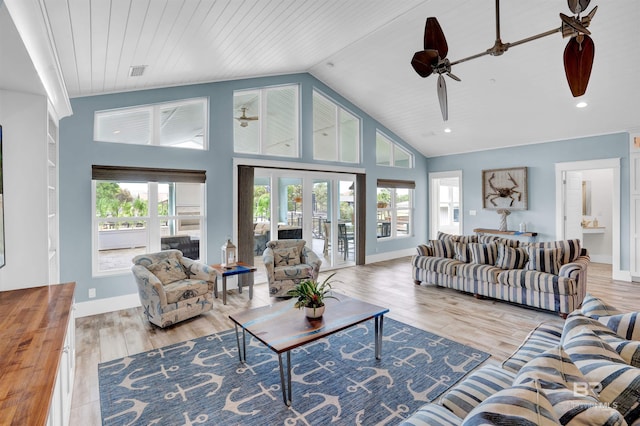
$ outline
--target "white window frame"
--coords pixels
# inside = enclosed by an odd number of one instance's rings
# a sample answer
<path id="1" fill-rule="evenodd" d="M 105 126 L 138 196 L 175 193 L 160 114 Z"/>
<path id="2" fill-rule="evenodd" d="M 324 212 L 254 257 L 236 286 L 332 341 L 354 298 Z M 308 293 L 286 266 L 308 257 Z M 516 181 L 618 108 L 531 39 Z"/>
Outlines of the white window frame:
<path id="1" fill-rule="evenodd" d="M 313 90 L 313 96 L 320 96 L 326 101 L 331 103 L 336 106 L 335 119 L 336 126 L 335 129 L 335 149 L 338 157 L 332 160 L 321 159 L 319 160 L 315 158 L 315 148 L 314 151 L 314 160 L 321 161 L 333 161 L 351 164 L 358 164 L 361 162 L 360 147 L 362 140 L 362 121 L 361 117 L 343 106 L 339 103 L 319 90 L 315 88 Z M 355 148 L 356 154 L 356 160 L 353 162 L 344 160 L 342 157 L 342 149 L 343 144 L 340 119 L 341 111 L 343 111 L 358 119 L 358 135 Z M 315 146 L 315 135 L 314 133 L 313 142 Z"/>
<path id="2" fill-rule="evenodd" d="M 300 158 L 300 84 L 286 84 L 282 85 L 236 90 L 233 93 L 234 98 L 236 93 L 249 92 L 257 92 L 259 99 L 258 117 L 257 124 L 259 127 L 258 153 L 236 150 L 235 139 L 235 129 L 234 132 L 234 138 L 233 149 L 234 153 L 267 156 L 291 158 Z M 294 113 L 297 118 L 295 121 L 295 141 L 291 144 L 292 151 L 292 155 L 273 154 L 266 152 L 267 144 L 267 112 L 268 108 L 266 92 L 273 90 L 280 89 L 290 87 L 295 88 L 296 92 L 295 96 L 296 102 L 294 106 Z M 235 108 L 235 100 L 234 103 L 234 114 L 236 113 Z"/>
<path id="3" fill-rule="evenodd" d="M 104 110 L 94 111 L 94 141 L 112 143 L 119 143 L 129 145 L 149 145 L 167 148 L 195 149 L 204 151 L 209 149 L 209 105 L 208 98 L 204 97 L 200 98 L 193 98 L 167 102 Z M 161 114 L 161 109 L 187 105 L 197 103 L 203 103 L 204 115 L 203 143 L 202 148 L 188 148 L 161 144 L 161 124 L 160 120 Z M 100 115 L 113 115 L 148 111 L 151 117 L 149 129 L 149 143 L 138 143 L 116 142 L 113 141 L 100 139 L 98 128 L 98 119 Z"/>
<path id="4" fill-rule="evenodd" d="M 386 140 L 389 144 L 390 148 L 389 164 L 379 164 L 377 156 L 377 150 L 376 153 L 376 165 L 383 167 L 412 168 L 416 167 L 415 166 L 415 158 L 413 154 L 403 147 L 396 142 L 390 137 L 386 134 L 378 129 L 376 131 L 376 147 L 377 145 L 377 138 L 381 137 Z M 395 154 L 396 149 L 406 153 L 409 158 L 409 163 L 408 167 L 396 165 Z"/>
<path id="5" fill-rule="evenodd" d="M 128 222 L 136 220 L 142 221 L 146 221 L 147 225 L 146 231 L 147 247 L 149 252 L 157 252 L 161 251 L 161 237 L 160 222 L 163 220 L 173 221 L 176 225 L 180 220 L 191 219 L 196 219 L 200 220 L 200 261 L 206 258 L 206 205 L 205 198 L 206 190 L 205 183 L 201 183 L 201 193 L 200 197 L 202 214 L 198 216 L 175 215 L 160 216 L 158 213 L 158 182 L 139 182 L 148 186 L 148 216 L 108 218 L 109 222 Z M 100 269 L 99 263 L 100 259 L 98 252 L 100 246 L 98 224 L 105 221 L 107 219 L 97 217 L 96 206 L 96 186 L 98 182 L 113 182 L 124 183 L 124 181 L 112 180 L 92 180 L 92 276 L 97 277 L 130 274 L 130 267 L 105 271 Z"/>
<path id="6" fill-rule="evenodd" d="M 409 232 L 406 234 L 398 234 L 397 230 L 398 220 L 397 191 L 398 188 L 394 188 L 382 186 L 378 186 L 376 189 L 376 195 L 378 189 L 387 189 L 390 193 L 390 203 L 385 207 L 377 207 L 377 213 L 383 212 L 388 212 L 391 219 L 391 227 L 389 236 L 381 237 L 377 237 L 378 241 L 383 241 L 406 238 L 413 236 L 414 232 L 414 203 L 415 189 L 405 188 L 409 194 L 409 206 L 406 208 L 409 213 L 408 222 Z M 403 206 L 401 209 L 406 210 Z"/>

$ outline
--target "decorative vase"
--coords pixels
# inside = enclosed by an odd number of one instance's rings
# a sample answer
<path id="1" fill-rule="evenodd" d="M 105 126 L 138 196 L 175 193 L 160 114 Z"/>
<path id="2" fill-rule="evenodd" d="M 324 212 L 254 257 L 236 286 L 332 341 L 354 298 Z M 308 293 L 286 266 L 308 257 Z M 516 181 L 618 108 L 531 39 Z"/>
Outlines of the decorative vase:
<path id="1" fill-rule="evenodd" d="M 315 308 L 311 307 L 305 307 L 306 316 L 309 318 L 314 319 L 321 318 L 325 310 L 325 305 L 318 307 Z"/>

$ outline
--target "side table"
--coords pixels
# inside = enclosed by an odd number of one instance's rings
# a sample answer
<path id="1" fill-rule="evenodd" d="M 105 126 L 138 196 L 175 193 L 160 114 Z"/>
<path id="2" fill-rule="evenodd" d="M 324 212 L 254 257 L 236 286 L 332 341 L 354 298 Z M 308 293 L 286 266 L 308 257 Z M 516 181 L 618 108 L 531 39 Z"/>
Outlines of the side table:
<path id="1" fill-rule="evenodd" d="M 223 287 L 222 292 L 223 304 L 226 305 L 226 300 L 227 278 L 229 276 L 238 275 L 246 273 L 252 273 L 258 269 L 255 266 L 249 265 L 242 262 L 237 262 L 237 265 L 231 268 L 224 267 L 220 264 L 216 264 L 210 265 L 222 279 Z M 253 294 L 253 281 L 249 285 L 249 299 L 252 300 Z M 242 293 L 242 285 L 240 281 L 238 281 L 238 287 L 239 293 Z M 217 290 L 216 292 L 216 299 L 217 297 Z"/>

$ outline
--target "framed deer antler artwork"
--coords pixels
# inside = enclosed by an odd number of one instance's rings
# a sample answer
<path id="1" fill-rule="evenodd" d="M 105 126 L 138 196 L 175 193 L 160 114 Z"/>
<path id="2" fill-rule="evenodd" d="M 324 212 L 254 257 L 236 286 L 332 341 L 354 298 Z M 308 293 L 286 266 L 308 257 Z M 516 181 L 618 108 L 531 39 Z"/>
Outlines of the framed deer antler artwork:
<path id="1" fill-rule="evenodd" d="M 527 167 L 513 168 L 482 170 L 482 186 L 483 208 L 491 210 L 507 209 L 508 210 L 525 210 L 528 208 L 527 177 Z"/>

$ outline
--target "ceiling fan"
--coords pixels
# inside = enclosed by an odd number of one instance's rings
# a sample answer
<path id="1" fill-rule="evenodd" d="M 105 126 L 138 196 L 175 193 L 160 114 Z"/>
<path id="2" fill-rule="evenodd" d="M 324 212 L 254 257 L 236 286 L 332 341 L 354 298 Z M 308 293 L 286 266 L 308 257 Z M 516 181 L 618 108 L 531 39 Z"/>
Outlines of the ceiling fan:
<path id="1" fill-rule="evenodd" d="M 564 52 L 564 64 L 566 77 L 573 96 L 577 97 L 583 95 L 586 91 L 593 63 L 595 47 L 587 28 L 596 12 L 597 5 L 587 14 L 580 18 L 580 14 L 588 7 L 590 0 L 567 0 L 569 8 L 576 16 L 570 16 L 560 13 L 561 24 L 559 28 L 553 29 L 512 43 L 503 43 L 500 37 L 500 25 L 499 0 L 495 0 L 496 18 L 496 40 L 492 47 L 480 53 L 454 61 L 447 60 L 448 48 L 446 39 L 440 25 L 435 17 L 427 17 L 424 35 L 424 50 L 416 52 L 413 57 L 411 63 L 415 71 L 424 78 L 434 73 L 438 73 L 437 90 L 441 110 L 444 122 L 448 120 L 448 105 L 446 83 L 443 75 L 447 75 L 458 82 L 462 80 L 451 72 L 451 66 L 487 55 L 499 56 L 511 48 L 561 31 L 563 37 L 570 37 Z"/>
<path id="2" fill-rule="evenodd" d="M 246 113 L 247 108 L 242 106 L 241 111 L 242 113 L 240 117 L 233 117 L 240 122 L 240 126 L 243 127 L 247 127 L 250 121 L 254 121 L 259 119 L 259 117 L 257 116 L 247 116 Z"/>

